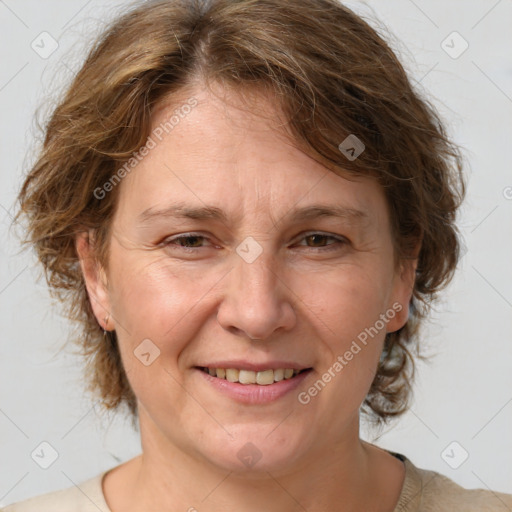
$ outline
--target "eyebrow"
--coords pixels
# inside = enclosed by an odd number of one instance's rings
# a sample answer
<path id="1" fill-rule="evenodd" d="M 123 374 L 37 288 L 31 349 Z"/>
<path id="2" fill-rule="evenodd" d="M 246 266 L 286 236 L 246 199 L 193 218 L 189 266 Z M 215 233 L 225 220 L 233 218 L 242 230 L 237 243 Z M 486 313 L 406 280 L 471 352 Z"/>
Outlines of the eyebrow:
<path id="1" fill-rule="evenodd" d="M 201 207 L 194 207 L 183 203 L 179 203 L 162 209 L 149 208 L 143 211 L 138 217 L 139 223 L 144 224 L 154 219 L 167 218 L 202 220 L 216 220 L 228 224 L 228 215 L 221 209 L 212 205 L 208 205 Z M 282 220 L 306 221 L 313 220 L 324 217 L 339 218 L 345 219 L 351 222 L 358 222 L 368 220 L 368 214 L 364 211 L 353 208 L 335 205 L 314 204 L 306 207 L 298 208 L 294 208 L 286 214 Z"/>

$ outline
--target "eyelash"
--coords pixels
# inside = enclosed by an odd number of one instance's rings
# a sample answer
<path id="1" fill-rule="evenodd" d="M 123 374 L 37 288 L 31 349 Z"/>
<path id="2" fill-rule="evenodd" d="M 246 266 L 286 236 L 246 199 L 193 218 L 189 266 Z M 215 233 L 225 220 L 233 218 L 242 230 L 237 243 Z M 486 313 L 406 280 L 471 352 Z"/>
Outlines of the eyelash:
<path id="1" fill-rule="evenodd" d="M 347 238 L 327 234 L 319 232 L 307 232 L 302 236 L 301 240 L 314 236 L 319 236 L 328 239 L 334 240 L 338 243 L 333 243 L 323 247 L 306 247 L 310 249 L 316 249 L 322 252 L 330 251 L 339 249 L 339 244 L 344 245 L 348 243 Z M 192 233 L 189 233 L 164 240 L 163 245 L 167 247 L 173 245 L 187 252 L 196 252 L 197 249 L 201 249 L 205 247 L 191 247 L 181 246 L 175 242 L 192 238 L 205 239 L 205 240 L 209 239 L 204 235 Z"/>

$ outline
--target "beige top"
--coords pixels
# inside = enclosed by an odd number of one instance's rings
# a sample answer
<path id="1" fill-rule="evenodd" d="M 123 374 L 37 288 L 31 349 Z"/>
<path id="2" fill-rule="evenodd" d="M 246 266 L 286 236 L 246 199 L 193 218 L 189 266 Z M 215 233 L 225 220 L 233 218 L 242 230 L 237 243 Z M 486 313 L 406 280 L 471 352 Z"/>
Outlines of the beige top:
<path id="1" fill-rule="evenodd" d="M 401 454 L 389 452 L 404 462 L 406 470 L 404 484 L 396 507 L 393 512 L 512 512 L 512 495 L 480 489 L 466 490 L 448 478 L 436 472 L 417 468 L 411 461 Z M 1 512 L 112 512 L 107 505 L 102 490 L 102 478 L 110 469 L 95 477 L 83 482 L 79 486 L 48 493 L 7 506 Z"/>

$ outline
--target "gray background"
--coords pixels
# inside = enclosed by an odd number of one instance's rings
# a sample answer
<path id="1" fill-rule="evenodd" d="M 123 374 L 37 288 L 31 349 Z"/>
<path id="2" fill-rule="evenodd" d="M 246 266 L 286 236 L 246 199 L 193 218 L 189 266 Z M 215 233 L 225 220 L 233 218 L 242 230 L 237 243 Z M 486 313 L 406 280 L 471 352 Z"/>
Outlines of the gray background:
<path id="1" fill-rule="evenodd" d="M 413 78 L 444 115 L 454 139 L 465 148 L 469 186 L 468 197 L 459 223 L 468 247 L 456 277 L 425 330 L 425 347 L 434 357 L 429 365 L 419 364 L 412 410 L 378 434 L 363 427 L 363 438 L 407 455 L 417 466 L 441 472 L 467 488 L 489 488 L 512 494 L 512 269 L 512 177 L 509 153 L 512 142 L 512 66 L 510 58 L 512 10 L 511 0 L 429 0 L 376 0 L 365 3 L 352 1 L 347 5 L 372 18 L 376 16 L 389 29 L 392 42 Z M 34 111 L 71 79 L 79 66 L 88 42 L 110 17 L 126 8 L 128 2 L 71 0 L 0 0 L 0 106 L 1 110 L 0 237 L 0 444 L 0 506 L 40 493 L 71 486 L 139 453 L 140 443 L 125 417 L 102 417 L 99 407 L 84 393 L 80 359 L 61 351 L 69 327 L 49 298 L 44 279 L 37 281 L 40 271 L 31 253 L 20 253 L 17 240 L 10 231 L 14 201 L 23 173 L 34 159 Z M 59 453 L 56 462 L 43 470 L 30 455 L 45 440 Z M 33 40 L 42 47 L 40 34 L 46 30 L 58 43 L 58 49 L 45 59 L 30 47 Z M 466 451 L 470 456 L 460 465 Z"/>

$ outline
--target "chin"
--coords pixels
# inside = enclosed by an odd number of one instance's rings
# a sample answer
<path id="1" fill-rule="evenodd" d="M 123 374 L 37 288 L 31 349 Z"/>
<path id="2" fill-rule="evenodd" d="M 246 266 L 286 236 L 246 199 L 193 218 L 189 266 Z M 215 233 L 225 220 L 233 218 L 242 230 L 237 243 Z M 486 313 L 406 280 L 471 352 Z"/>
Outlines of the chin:
<path id="1" fill-rule="evenodd" d="M 199 449 L 204 457 L 211 463 L 223 470 L 246 476 L 257 478 L 264 475 L 268 479 L 267 472 L 276 473 L 289 472 L 292 468 L 296 468 L 296 461 L 304 452 L 308 441 L 303 437 L 307 429 L 300 430 L 295 424 L 293 430 L 280 427 L 272 431 L 275 426 L 271 428 L 252 425 L 240 425 L 236 427 L 226 429 L 232 434 L 232 438 L 225 434 L 218 439 L 210 439 L 208 443 Z"/>

